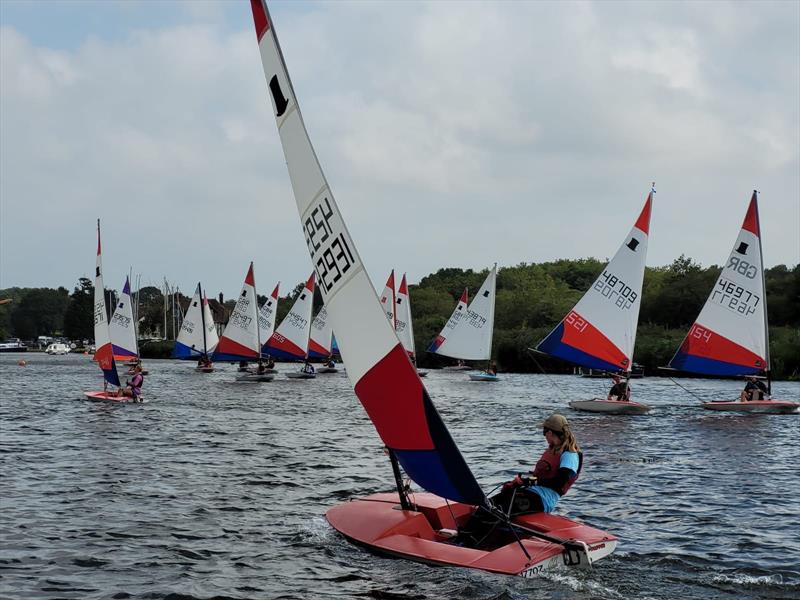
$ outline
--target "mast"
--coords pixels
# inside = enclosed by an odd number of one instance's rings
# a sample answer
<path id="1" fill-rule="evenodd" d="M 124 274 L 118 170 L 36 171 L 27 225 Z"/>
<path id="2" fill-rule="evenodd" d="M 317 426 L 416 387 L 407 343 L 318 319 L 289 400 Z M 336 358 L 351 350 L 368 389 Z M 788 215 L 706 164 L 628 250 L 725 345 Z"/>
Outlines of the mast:
<path id="1" fill-rule="evenodd" d="M 758 199 L 758 191 L 753 189 L 753 202 L 755 203 L 757 227 L 758 227 L 758 240 L 759 248 L 760 266 L 764 319 L 765 341 L 765 357 L 766 365 L 765 370 L 767 378 L 767 384 L 768 394 L 771 394 L 771 376 L 770 347 L 768 321 L 767 294 L 766 293 L 766 278 L 764 269 L 763 252 L 763 246 L 761 237 L 760 218 L 757 201 Z"/>
<path id="2" fill-rule="evenodd" d="M 402 478 L 398 461 L 393 450 L 387 447 L 387 451 L 390 458 L 391 464 L 400 501 L 401 508 L 404 510 L 415 510 L 408 497 L 405 486 L 403 485 Z"/>
<path id="3" fill-rule="evenodd" d="M 261 351 L 260 330 L 260 326 L 259 311 L 257 290 L 255 280 L 253 265 L 253 261 L 251 261 L 250 268 L 253 273 L 253 287 L 256 317 L 257 348 L 258 356 L 258 363 L 261 364 Z"/>
<path id="4" fill-rule="evenodd" d="M 490 331 L 489 342 L 488 348 L 489 354 L 487 362 L 487 374 L 492 361 L 491 357 L 492 355 L 493 336 L 494 328 L 494 317 L 496 297 L 496 272 L 497 264 L 495 261 L 493 268 L 495 272 L 495 276 L 494 289 L 492 295 L 491 307 L 490 314 L 489 318 L 491 323 Z"/>
<path id="5" fill-rule="evenodd" d="M 200 297 L 201 313 L 201 323 L 203 334 L 203 356 L 207 356 L 208 352 L 207 351 L 206 326 L 205 325 L 205 305 L 206 299 L 202 291 L 200 282 L 198 282 L 198 289 Z"/>

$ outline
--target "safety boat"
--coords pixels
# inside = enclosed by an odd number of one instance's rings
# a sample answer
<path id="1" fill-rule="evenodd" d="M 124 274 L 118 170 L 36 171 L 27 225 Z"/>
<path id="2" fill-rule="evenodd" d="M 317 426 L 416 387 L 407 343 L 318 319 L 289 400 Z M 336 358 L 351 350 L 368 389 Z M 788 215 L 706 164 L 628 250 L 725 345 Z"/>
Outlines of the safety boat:
<path id="1" fill-rule="evenodd" d="M 219 343 L 219 338 L 206 295 L 203 292 L 199 281 L 196 289 L 185 314 L 172 353 L 172 357 L 181 360 L 195 360 L 199 361 L 195 368 L 195 372 L 210 373 L 214 371 L 210 356 Z"/>
<path id="2" fill-rule="evenodd" d="M 478 361 L 485 361 L 487 369 L 483 373 L 467 375 L 471 381 L 499 381 L 499 377 L 490 371 L 494 321 L 497 265 L 495 264 L 488 274 L 481 287 L 471 302 L 467 307 L 467 290 L 465 289 L 451 316 L 440 333 L 428 348 L 428 352 L 457 359 L 461 362 L 465 360 Z M 461 370 L 462 364 L 448 369 L 451 370 Z M 472 371 L 472 366 L 466 368 Z"/>
<path id="3" fill-rule="evenodd" d="M 617 542 L 615 536 L 562 517 L 547 514 L 529 515 L 513 519 L 494 508 L 476 480 L 430 398 L 408 354 L 388 320 L 323 173 L 307 133 L 264 0 L 251 0 L 254 22 L 269 93 L 308 249 L 318 274 L 318 284 L 355 392 L 375 427 L 388 453 L 398 493 L 367 496 L 332 508 L 325 514 L 331 525 L 349 539 L 377 551 L 412 560 L 527 576 L 566 565 L 585 568 L 613 551 Z M 473 512 L 480 509 L 489 514 L 498 527 L 495 544 L 471 549 L 457 532 Z M 409 494 L 402 480 L 401 470 L 428 493 Z"/>
<path id="4" fill-rule="evenodd" d="M 758 192 L 754 190 L 741 228 L 732 250 L 702 310 L 669 364 L 670 368 L 706 375 L 727 376 L 763 376 L 766 380 L 766 397 L 749 401 L 733 400 L 716 400 L 702 403 L 703 408 L 718 411 L 783 414 L 800 412 L 800 402 L 771 399 L 771 387 L 768 319 L 758 203 Z"/>
<path id="5" fill-rule="evenodd" d="M 649 235 L 650 218 L 655 190 L 651 189 L 636 222 L 618 250 L 586 293 L 553 331 L 537 345 L 536 351 L 568 361 L 580 367 L 619 374 L 625 381 L 626 388 L 631 374 Z M 574 410 L 617 415 L 639 415 L 650 411 L 650 406 L 621 398 L 613 399 L 593 399 L 570 401 L 569 406 Z"/>

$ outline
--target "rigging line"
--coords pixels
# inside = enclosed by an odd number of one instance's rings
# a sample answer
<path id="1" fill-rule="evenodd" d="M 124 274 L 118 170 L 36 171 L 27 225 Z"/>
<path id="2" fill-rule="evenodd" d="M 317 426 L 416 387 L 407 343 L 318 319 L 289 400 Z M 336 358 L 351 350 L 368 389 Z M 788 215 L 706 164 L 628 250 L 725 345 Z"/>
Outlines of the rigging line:
<path id="1" fill-rule="evenodd" d="M 701 402 L 705 402 L 705 400 L 704 400 L 690 390 L 680 384 L 673 379 L 674 378 L 669 378 L 670 381 L 682 389 L 695 398 Z"/>
<path id="2" fill-rule="evenodd" d="M 548 380 L 559 393 L 563 400 L 568 400 L 569 398 L 566 393 L 559 385 L 557 381 L 553 378 L 551 378 L 551 375 L 545 371 L 535 357 L 535 350 L 531 348 L 527 348 L 530 354 L 532 359 L 536 365 L 540 370 L 548 379 Z"/>

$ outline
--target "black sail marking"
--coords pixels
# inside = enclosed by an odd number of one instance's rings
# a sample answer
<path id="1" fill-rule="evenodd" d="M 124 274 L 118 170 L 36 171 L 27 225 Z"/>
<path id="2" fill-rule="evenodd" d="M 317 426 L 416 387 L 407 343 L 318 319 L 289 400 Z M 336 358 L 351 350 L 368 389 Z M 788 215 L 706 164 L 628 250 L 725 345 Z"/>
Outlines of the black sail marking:
<path id="1" fill-rule="evenodd" d="M 748 244 L 744 242 L 741 242 L 739 246 L 736 250 L 736 252 L 742 255 L 746 255 L 748 247 Z"/>
<path id="2" fill-rule="evenodd" d="M 283 94 L 276 74 L 274 75 L 269 82 L 269 86 L 277 112 L 276 115 L 278 117 L 282 116 L 286 111 L 289 102 Z"/>
<path id="3" fill-rule="evenodd" d="M 627 247 L 631 250 L 635 252 L 640 242 L 635 238 L 631 238 L 631 239 L 627 245 Z"/>

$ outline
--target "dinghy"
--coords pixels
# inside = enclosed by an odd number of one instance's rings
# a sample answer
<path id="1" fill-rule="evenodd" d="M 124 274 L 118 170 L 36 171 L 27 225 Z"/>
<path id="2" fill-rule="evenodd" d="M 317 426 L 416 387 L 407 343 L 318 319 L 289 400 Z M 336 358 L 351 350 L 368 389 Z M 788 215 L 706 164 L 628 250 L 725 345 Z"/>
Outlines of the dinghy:
<path id="1" fill-rule="evenodd" d="M 115 386 L 119 389 L 121 386 L 114 354 L 113 345 L 110 338 L 102 270 L 102 261 L 100 227 L 100 219 L 97 223 L 97 242 L 96 265 L 94 288 L 94 333 L 96 350 L 93 357 L 103 373 L 104 383 L 103 391 L 84 391 L 83 393 L 86 398 L 97 401 L 122 402 L 141 401 L 141 396 L 137 399 L 123 396 L 118 396 L 113 392 L 109 392 L 107 388 L 108 384 Z"/>
<path id="2" fill-rule="evenodd" d="M 654 189 L 651 189 L 637 220 L 621 246 L 583 297 L 551 333 L 537 345 L 536 350 L 588 369 L 600 369 L 610 373 L 620 373 L 626 380 L 630 378 L 641 298 Z M 630 401 L 595 398 L 569 402 L 574 410 L 621 415 L 644 414 L 651 408 L 644 404 Z"/>
<path id="3" fill-rule="evenodd" d="M 272 357 L 295 361 L 308 359 L 308 352 L 315 283 L 315 276 L 313 272 L 309 277 L 305 285 L 298 295 L 290 311 L 267 341 L 262 349 L 262 354 L 267 354 Z M 293 379 L 315 379 L 315 373 L 301 372 L 287 372 L 286 377 Z"/>
<path id="4" fill-rule="evenodd" d="M 411 311 L 410 304 L 410 295 L 408 289 L 406 277 L 406 272 L 402 277 L 400 285 L 395 297 L 395 330 L 397 335 L 413 364 L 416 366 L 415 344 Z M 417 369 L 417 374 L 421 377 L 427 376 L 428 372 L 423 370 Z"/>
<path id="5" fill-rule="evenodd" d="M 323 173 L 307 133 L 264 0 L 251 0 L 257 37 L 271 101 L 308 249 L 318 276 L 318 284 L 354 389 L 385 446 L 394 472 L 397 492 L 368 496 L 332 508 L 325 514 L 331 525 L 346 537 L 375 551 L 432 564 L 476 568 L 494 572 L 529 576 L 563 566 L 584 567 L 614 551 L 617 541 L 613 535 L 555 515 L 535 514 L 511 519 L 494 511 L 447 429 L 386 315 Z M 491 512 L 506 537 L 494 547 L 478 549 L 459 545 L 454 534 L 479 507 Z M 400 469 L 429 493 L 409 494 L 403 483 Z"/>
<path id="6" fill-rule="evenodd" d="M 265 301 L 259 310 L 258 321 L 260 340 L 269 340 L 275 329 L 275 323 L 279 297 L 279 290 L 280 282 L 278 282 L 270 295 Z M 266 346 L 266 341 L 260 350 L 261 360 L 268 360 L 267 365 L 275 364 L 270 356 L 263 351 Z M 258 370 L 265 373 L 278 373 L 275 369 L 270 366 L 265 367 L 262 363 L 262 367 Z"/>
<path id="7" fill-rule="evenodd" d="M 465 290 L 453 313 L 443 329 L 428 349 L 428 352 L 463 360 L 487 361 L 487 371 L 469 374 L 469 380 L 489 382 L 500 381 L 496 373 L 490 372 L 496 289 L 496 274 L 497 268 L 495 263 L 478 292 L 467 308 L 466 301 L 467 291 Z M 460 366 L 451 370 L 460 370 Z"/>
<path id="8" fill-rule="evenodd" d="M 323 306 L 311 324 L 308 351 L 309 358 L 320 359 L 326 360 L 321 367 L 316 369 L 316 373 L 323 374 L 338 373 L 339 371 L 334 362 L 332 357 L 333 353 L 333 333 L 326 308 Z"/>
<path id="9" fill-rule="evenodd" d="M 670 368 L 706 375 L 729 376 L 746 376 L 763 375 L 767 381 L 767 398 L 749 401 L 717 400 L 703 403 L 703 407 L 710 410 L 752 413 L 769 413 L 782 414 L 800 412 L 800 403 L 769 398 L 771 390 L 768 320 L 757 194 L 754 190 L 740 231 L 732 250 L 702 310 L 669 364 Z"/>
<path id="10" fill-rule="evenodd" d="M 210 354 L 216 349 L 219 339 L 207 299 L 201 288 L 199 281 L 182 322 L 172 353 L 172 357 L 181 360 L 195 360 L 200 361 L 195 371 L 205 373 L 211 373 L 215 369 L 211 363 Z"/>
<path id="11" fill-rule="evenodd" d="M 133 367 L 140 364 L 136 328 L 136 324 L 133 313 L 129 279 L 127 276 L 124 286 L 109 323 L 109 332 L 116 364 L 127 363 L 128 366 Z M 142 374 L 147 376 L 147 371 L 143 369 Z M 134 374 L 130 370 L 128 374 Z"/>

